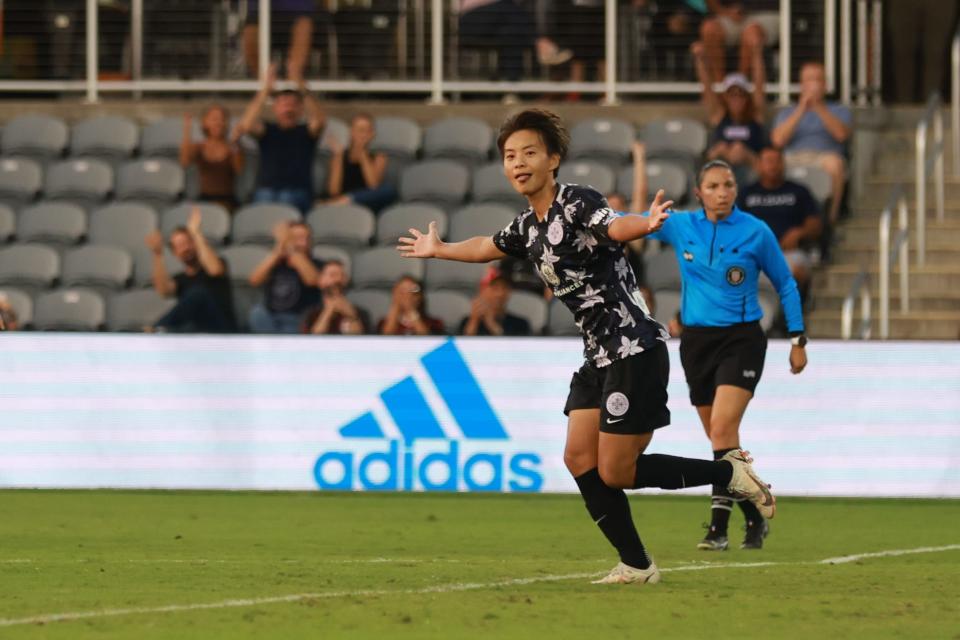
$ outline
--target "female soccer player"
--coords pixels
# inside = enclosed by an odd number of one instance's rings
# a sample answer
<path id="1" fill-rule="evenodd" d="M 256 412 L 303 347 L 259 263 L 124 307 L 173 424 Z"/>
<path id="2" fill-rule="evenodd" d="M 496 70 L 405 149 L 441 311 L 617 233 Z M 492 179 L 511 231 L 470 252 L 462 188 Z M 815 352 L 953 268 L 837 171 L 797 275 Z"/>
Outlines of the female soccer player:
<path id="1" fill-rule="evenodd" d="M 740 449 L 739 426 L 763 371 L 767 341 L 759 322 L 763 314 L 758 302 L 758 280 L 761 270 L 769 277 L 779 294 L 793 345 L 789 357 L 791 373 L 799 374 L 807 364 L 803 319 L 798 289 L 774 234 L 764 222 L 736 208 L 737 186 L 731 166 L 722 160 L 713 160 L 701 169 L 695 194 L 704 207 L 695 212 L 673 213 L 652 236 L 672 245 L 679 261 L 682 281 L 681 317 L 683 328 L 680 347 L 681 360 L 688 384 L 691 403 L 695 406 L 713 449 L 715 460 Z M 728 549 L 727 525 L 735 497 L 720 483 L 713 486 L 711 525 L 697 548 L 708 550 Z M 739 501 L 747 522 L 743 549 L 760 549 L 769 528 L 762 513 L 751 502 Z M 652 220 L 661 213 L 653 207 L 649 213 Z"/>
<path id="2" fill-rule="evenodd" d="M 656 429 L 670 424 L 666 390 L 669 368 L 665 331 L 648 313 L 623 250 L 623 244 L 658 229 L 668 217 L 662 192 L 657 194 L 650 217 L 617 215 L 594 189 L 556 183 L 556 176 L 570 139 L 558 116 L 545 110 L 527 110 L 510 117 L 501 128 L 498 141 L 505 173 L 515 189 L 527 198 L 530 207 L 492 238 L 481 236 L 457 243 L 443 243 L 433 222 L 426 234 L 411 228 L 411 237 L 400 238 L 399 251 L 406 257 L 485 262 L 511 256 L 533 261 L 541 278 L 573 312 L 584 341 L 586 362 L 573 376 L 565 411 L 569 418 L 564 462 L 574 477 L 592 518 L 620 555 L 620 563 L 598 583 L 656 583 L 661 575 L 644 549 L 633 523 L 624 489 L 650 487 L 673 489 L 716 483 L 756 503 L 771 518 L 776 504 L 768 488 L 753 472 L 748 454 L 734 449 L 718 462 L 661 455 L 643 455 Z"/>

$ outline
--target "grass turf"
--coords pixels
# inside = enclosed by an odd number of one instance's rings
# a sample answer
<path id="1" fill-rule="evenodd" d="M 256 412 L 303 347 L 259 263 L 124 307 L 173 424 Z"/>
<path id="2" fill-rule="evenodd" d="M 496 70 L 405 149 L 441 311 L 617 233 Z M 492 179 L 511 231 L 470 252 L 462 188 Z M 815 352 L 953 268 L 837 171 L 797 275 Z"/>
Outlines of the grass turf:
<path id="1" fill-rule="evenodd" d="M 659 586 L 590 586 L 587 578 L 508 584 L 511 580 L 605 571 L 616 559 L 576 496 L 61 491 L 1 491 L 0 504 L 0 638 L 367 638 L 584 638 L 610 635 L 681 638 L 809 638 L 829 633 L 842 638 L 960 638 L 960 550 L 876 558 L 831 565 L 817 561 L 844 555 L 960 543 L 960 504 L 956 501 L 782 499 L 765 550 L 710 553 L 695 550 L 708 509 L 704 497 L 633 496 L 632 505 L 642 538 L 662 569 L 763 562 L 771 565 L 668 571 Z M 292 601 L 204 609 L 141 613 L 3 626 L 6 621 L 48 614 L 266 598 L 295 594 L 319 594 Z M 739 547 L 741 515 L 733 514 L 731 547 Z"/>

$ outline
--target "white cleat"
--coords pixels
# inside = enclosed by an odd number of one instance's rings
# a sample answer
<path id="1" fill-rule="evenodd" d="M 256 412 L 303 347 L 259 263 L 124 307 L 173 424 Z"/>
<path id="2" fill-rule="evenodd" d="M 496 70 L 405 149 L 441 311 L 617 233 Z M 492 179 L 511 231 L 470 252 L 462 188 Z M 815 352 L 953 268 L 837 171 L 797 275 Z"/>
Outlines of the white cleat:
<path id="1" fill-rule="evenodd" d="M 639 569 L 619 562 L 610 572 L 607 576 L 591 582 L 594 584 L 654 584 L 660 581 L 661 575 L 656 565 L 652 563 L 648 569 Z"/>
<path id="2" fill-rule="evenodd" d="M 761 480 L 752 469 L 752 459 L 747 452 L 740 449 L 735 449 L 724 455 L 722 459 L 730 463 L 733 468 L 732 478 L 728 486 L 729 491 L 739 497 L 745 498 L 755 505 L 764 518 L 771 519 L 775 516 L 776 502 L 769 485 Z"/>

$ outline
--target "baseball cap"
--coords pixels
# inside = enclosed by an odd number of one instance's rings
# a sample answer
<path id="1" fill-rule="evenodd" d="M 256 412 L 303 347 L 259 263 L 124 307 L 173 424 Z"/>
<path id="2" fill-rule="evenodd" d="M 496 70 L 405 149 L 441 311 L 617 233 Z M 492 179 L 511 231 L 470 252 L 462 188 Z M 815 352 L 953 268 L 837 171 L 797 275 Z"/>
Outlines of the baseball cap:
<path id="1" fill-rule="evenodd" d="M 736 87 L 748 92 L 752 91 L 753 89 L 752 83 L 741 73 L 733 73 L 726 75 L 724 79 L 714 87 L 715 91 L 722 93 L 727 91 L 732 88 Z"/>

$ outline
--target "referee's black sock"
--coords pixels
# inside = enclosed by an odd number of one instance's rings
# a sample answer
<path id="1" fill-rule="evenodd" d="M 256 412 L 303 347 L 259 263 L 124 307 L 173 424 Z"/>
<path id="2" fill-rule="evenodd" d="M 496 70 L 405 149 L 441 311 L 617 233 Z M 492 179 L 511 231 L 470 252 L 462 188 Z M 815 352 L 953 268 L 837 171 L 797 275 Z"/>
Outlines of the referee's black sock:
<path id="1" fill-rule="evenodd" d="M 714 484 L 712 489 L 710 534 L 725 536 L 727 533 L 729 520 L 735 498 L 728 490 L 726 484 Z M 719 460 L 730 451 L 736 448 L 730 448 L 713 451 L 714 460 Z"/>
<path id="2" fill-rule="evenodd" d="M 665 489 L 680 489 L 690 487 L 715 484 L 727 487 L 732 477 L 732 465 L 725 461 L 709 461 L 658 454 L 646 454 L 638 456 L 634 488 L 654 487 Z"/>
<path id="3" fill-rule="evenodd" d="M 609 487 L 602 480 L 596 467 L 575 478 L 590 515 L 611 544 L 616 548 L 623 563 L 639 569 L 647 569 L 651 564 L 635 527 L 626 495 L 622 490 Z"/>

